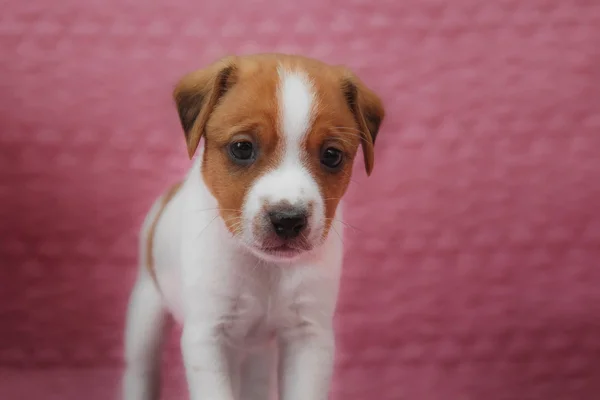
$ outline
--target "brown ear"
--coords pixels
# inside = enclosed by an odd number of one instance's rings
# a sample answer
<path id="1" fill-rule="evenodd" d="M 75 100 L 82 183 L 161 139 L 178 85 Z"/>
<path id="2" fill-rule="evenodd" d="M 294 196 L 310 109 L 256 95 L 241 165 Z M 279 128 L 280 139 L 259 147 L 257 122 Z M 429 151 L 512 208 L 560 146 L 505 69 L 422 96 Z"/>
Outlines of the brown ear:
<path id="1" fill-rule="evenodd" d="M 367 175 L 371 174 L 374 164 L 374 144 L 381 124 L 385 115 L 385 111 L 380 98 L 357 78 L 347 71 L 346 75 L 343 79 L 342 84 L 342 89 L 350 108 L 353 113 L 361 132 L 361 142 L 363 150 L 365 166 Z"/>
<path id="2" fill-rule="evenodd" d="M 175 87 L 173 94 L 182 127 L 184 131 L 188 153 L 190 160 L 195 153 L 200 140 L 204 132 L 209 116 L 219 100 L 234 83 L 236 67 L 234 57 L 228 57 L 217 62 L 204 69 L 192 72 L 184 76 Z"/>

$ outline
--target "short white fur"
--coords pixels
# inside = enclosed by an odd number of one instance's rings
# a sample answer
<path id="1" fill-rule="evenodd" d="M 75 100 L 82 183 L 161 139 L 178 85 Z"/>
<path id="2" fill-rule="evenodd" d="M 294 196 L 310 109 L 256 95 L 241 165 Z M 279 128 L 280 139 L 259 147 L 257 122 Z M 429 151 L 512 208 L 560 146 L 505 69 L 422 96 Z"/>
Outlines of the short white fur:
<path id="1" fill-rule="evenodd" d="M 326 400 L 333 368 L 334 342 L 332 323 L 338 291 L 342 258 L 343 225 L 336 220 L 342 216 L 340 204 L 332 227 L 339 235 L 328 235 L 317 249 L 301 259 L 284 262 L 257 257 L 230 234 L 217 211 L 218 203 L 204 183 L 201 172 L 202 154 L 198 155 L 178 194 L 169 202 L 156 226 L 153 255 L 160 293 L 147 272 L 144 257 L 140 257 L 140 272 L 130 300 L 126 330 L 126 368 L 122 396 L 126 400 L 150 400 L 158 398 L 158 363 L 166 313 L 171 313 L 183 327 L 181 344 L 190 400 L 272 400 L 274 390 L 280 400 Z M 271 201 L 286 199 L 292 202 L 315 202 L 312 224 L 317 227 L 323 220 L 323 200 L 318 186 L 303 163 L 302 141 L 312 124 L 315 94 L 306 74 L 280 70 L 280 89 L 278 95 L 282 130 L 285 137 L 284 157 L 274 169 L 258 179 L 245 201 L 244 213 L 247 217 L 256 211 L 256 203 L 266 196 Z M 147 238 L 149 226 L 147 221 L 142 228 L 142 238 Z M 146 254 L 146 240 L 141 241 L 140 255 Z M 157 211 L 156 205 L 146 220 L 152 221 Z"/>
<path id="2" fill-rule="evenodd" d="M 314 119 L 315 101 L 315 96 L 313 86 L 308 76 L 304 73 L 298 70 L 290 70 L 280 65 L 278 72 L 280 82 L 278 94 L 280 122 L 281 129 L 288 144 L 292 144 L 297 147 L 300 142 L 307 134 Z"/>

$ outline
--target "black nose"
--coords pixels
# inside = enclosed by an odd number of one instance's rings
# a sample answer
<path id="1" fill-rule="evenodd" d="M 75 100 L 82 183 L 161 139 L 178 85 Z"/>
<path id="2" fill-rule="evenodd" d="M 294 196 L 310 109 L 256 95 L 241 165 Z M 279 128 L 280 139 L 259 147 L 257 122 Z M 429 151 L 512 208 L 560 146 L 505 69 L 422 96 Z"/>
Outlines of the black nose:
<path id="1" fill-rule="evenodd" d="M 276 211 L 268 213 L 275 232 L 280 238 L 285 239 L 297 238 L 307 225 L 307 217 L 305 212 L 301 210 L 290 210 L 288 211 Z"/>

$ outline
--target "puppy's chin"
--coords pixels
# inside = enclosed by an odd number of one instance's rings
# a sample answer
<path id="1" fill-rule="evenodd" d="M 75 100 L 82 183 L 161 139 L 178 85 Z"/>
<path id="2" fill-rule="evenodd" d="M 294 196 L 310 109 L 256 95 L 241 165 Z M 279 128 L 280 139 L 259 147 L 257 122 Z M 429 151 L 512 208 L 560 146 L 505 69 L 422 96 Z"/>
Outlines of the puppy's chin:
<path id="1" fill-rule="evenodd" d="M 318 243 L 306 242 L 271 242 L 267 240 L 257 240 L 254 238 L 250 240 L 244 240 L 238 236 L 239 242 L 243 248 L 261 260 L 273 263 L 291 263 L 305 259 L 311 255 L 319 245 Z"/>

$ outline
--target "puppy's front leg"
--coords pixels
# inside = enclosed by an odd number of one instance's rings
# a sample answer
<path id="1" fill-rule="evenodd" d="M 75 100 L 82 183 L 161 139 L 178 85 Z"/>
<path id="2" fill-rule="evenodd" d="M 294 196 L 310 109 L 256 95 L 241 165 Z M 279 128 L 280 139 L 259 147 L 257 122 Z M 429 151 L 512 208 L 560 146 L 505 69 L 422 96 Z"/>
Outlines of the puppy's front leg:
<path id="1" fill-rule="evenodd" d="M 222 338 L 216 324 L 212 327 L 205 320 L 201 323 L 185 323 L 181 340 L 181 346 L 190 396 L 190 400 L 235 400 L 232 378 L 236 372 L 237 362 L 233 358 L 233 354 L 222 342 Z"/>
<path id="2" fill-rule="evenodd" d="M 302 328 L 296 328 L 296 332 L 289 332 L 280 339 L 279 388 L 279 400 L 326 400 L 328 396 L 333 367 L 334 355 L 334 337 L 332 328 L 321 328 L 317 330 Z"/>

